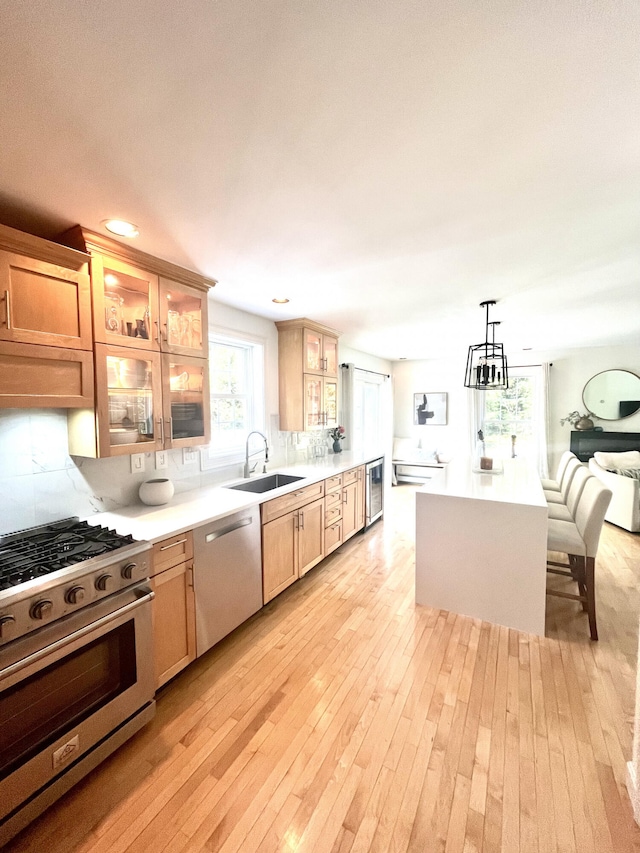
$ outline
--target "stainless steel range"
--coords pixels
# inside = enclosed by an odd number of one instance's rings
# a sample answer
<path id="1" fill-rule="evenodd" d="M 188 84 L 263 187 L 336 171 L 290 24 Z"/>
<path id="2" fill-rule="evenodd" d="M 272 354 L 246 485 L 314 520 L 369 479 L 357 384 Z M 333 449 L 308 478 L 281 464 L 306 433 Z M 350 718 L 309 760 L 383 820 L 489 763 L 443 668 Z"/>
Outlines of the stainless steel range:
<path id="1" fill-rule="evenodd" d="M 155 712 L 151 610 L 152 593 L 144 582 L 149 573 L 150 544 L 71 518 L 0 537 L 0 845 L 5 843 L 149 720 Z"/>

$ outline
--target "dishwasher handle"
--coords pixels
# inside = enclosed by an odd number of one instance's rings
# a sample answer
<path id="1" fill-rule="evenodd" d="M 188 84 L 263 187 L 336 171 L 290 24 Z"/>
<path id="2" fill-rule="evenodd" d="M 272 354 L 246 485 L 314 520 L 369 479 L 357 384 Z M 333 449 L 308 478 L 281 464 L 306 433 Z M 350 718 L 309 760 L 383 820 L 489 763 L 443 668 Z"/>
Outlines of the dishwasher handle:
<path id="1" fill-rule="evenodd" d="M 226 526 L 205 535 L 205 542 L 209 543 L 240 528 L 250 525 L 254 521 L 250 516 L 239 520 Z"/>

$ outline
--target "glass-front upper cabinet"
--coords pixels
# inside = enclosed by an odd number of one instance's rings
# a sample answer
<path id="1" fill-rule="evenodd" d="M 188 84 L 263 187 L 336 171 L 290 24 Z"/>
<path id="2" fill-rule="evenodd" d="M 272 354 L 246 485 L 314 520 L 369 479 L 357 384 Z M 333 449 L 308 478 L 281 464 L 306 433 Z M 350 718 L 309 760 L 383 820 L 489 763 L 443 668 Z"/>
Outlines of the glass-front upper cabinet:
<path id="1" fill-rule="evenodd" d="M 337 423 L 337 380 L 328 378 L 305 375 L 304 380 L 304 420 L 305 430 L 310 430 L 335 427 Z"/>
<path id="2" fill-rule="evenodd" d="M 97 413 L 99 455 L 103 457 L 162 449 L 162 434 L 164 427 L 161 400 L 160 355 L 150 352 L 143 352 L 130 348 L 96 345 L 96 371 L 98 408 Z"/>
<path id="3" fill-rule="evenodd" d="M 163 430 L 164 446 L 168 448 L 194 445 L 208 443 L 210 436 L 209 378 L 208 363 L 205 359 L 167 355 L 162 355 L 163 395 L 164 419 Z"/>
<path id="4" fill-rule="evenodd" d="M 337 376 L 337 369 L 338 365 L 337 350 L 338 343 L 337 338 L 308 329 L 304 329 L 304 373 Z"/>
<path id="5" fill-rule="evenodd" d="M 202 358 L 206 357 L 208 353 L 207 333 L 208 329 L 207 292 L 190 286 L 177 283 L 160 277 L 160 345 L 162 351 Z"/>
<path id="6" fill-rule="evenodd" d="M 159 351 L 158 277 L 130 264 L 104 255 L 94 254 L 91 261 L 92 269 L 95 340 L 99 342 Z"/>

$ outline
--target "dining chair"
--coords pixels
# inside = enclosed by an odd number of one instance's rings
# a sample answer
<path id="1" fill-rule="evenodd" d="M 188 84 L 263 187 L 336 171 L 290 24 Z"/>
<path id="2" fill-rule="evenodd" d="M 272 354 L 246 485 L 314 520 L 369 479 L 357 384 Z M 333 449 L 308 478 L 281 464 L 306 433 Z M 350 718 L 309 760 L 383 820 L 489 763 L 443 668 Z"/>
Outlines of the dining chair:
<path id="1" fill-rule="evenodd" d="M 574 522 L 579 501 L 583 493 L 584 488 L 587 481 L 590 477 L 594 476 L 586 465 L 580 464 L 572 478 L 566 496 L 564 503 L 554 502 L 548 502 L 548 518 Z"/>
<path id="2" fill-rule="evenodd" d="M 547 572 L 569 577 L 578 584 L 578 594 L 557 590 L 547 589 L 547 594 L 559 597 L 580 601 L 587 612 L 591 639 L 595 642 L 598 638 L 596 619 L 595 584 L 595 560 L 604 519 L 612 494 L 611 490 L 605 487 L 597 477 L 589 477 L 586 481 L 576 509 L 575 522 L 549 518 L 548 523 L 547 546 L 548 552 L 567 554 L 568 563 L 547 559 Z"/>
<path id="3" fill-rule="evenodd" d="M 573 458 L 577 458 L 572 451 L 568 450 L 563 453 L 556 471 L 555 479 L 550 479 L 544 478 L 541 480 L 543 489 L 546 490 L 561 491 L 561 486 L 562 478 L 569 461 Z"/>
<path id="4" fill-rule="evenodd" d="M 570 486 L 573 478 L 577 470 L 582 467 L 586 467 L 574 455 L 573 458 L 568 460 L 568 463 L 562 475 L 559 491 L 554 489 L 543 489 L 546 500 L 548 504 L 554 503 L 565 504 Z"/>

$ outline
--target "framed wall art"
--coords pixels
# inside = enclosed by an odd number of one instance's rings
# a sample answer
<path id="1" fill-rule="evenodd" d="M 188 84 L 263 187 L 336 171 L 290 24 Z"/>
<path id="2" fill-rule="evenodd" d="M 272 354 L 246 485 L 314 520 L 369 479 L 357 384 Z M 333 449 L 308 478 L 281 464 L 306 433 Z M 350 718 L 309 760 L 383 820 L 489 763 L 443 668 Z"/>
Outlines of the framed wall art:
<path id="1" fill-rule="evenodd" d="M 414 393 L 414 425 L 447 425 L 447 392 Z"/>

